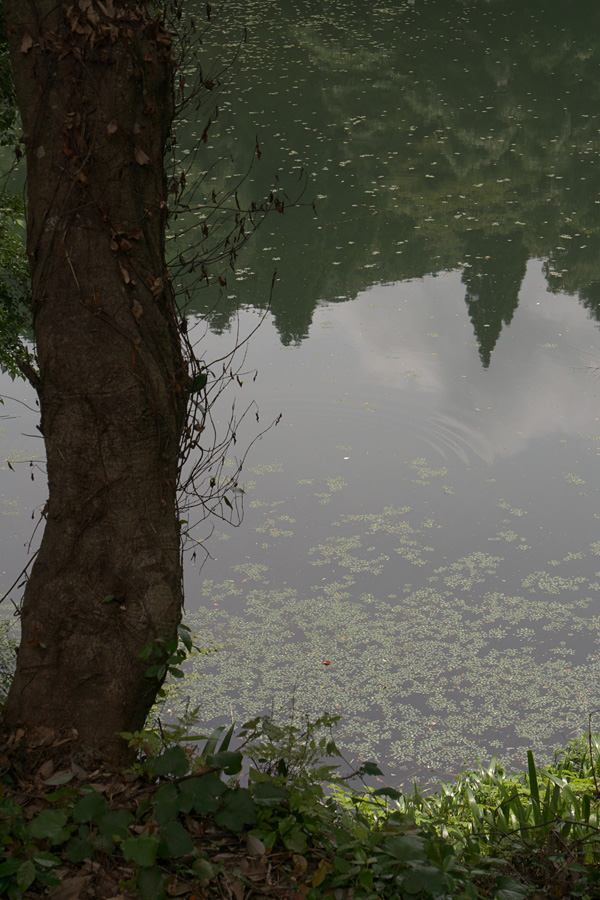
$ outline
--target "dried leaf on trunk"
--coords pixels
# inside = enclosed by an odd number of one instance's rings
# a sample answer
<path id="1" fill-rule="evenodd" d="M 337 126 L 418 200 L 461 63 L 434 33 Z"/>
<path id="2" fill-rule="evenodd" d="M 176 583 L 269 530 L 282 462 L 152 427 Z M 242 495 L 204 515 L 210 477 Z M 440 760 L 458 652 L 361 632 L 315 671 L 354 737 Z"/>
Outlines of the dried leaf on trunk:
<path id="1" fill-rule="evenodd" d="M 138 325 L 140 321 L 143 314 L 143 307 L 137 299 L 134 299 L 132 306 L 132 313 Z"/>
<path id="2" fill-rule="evenodd" d="M 139 165 L 147 165 L 150 161 L 149 156 L 141 148 L 137 148 L 135 154 L 135 158 Z"/>
<path id="3" fill-rule="evenodd" d="M 153 279 L 150 276 L 149 280 L 152 293 L 155 298 L 159 296 L 163 290 L 163 278 L 159 277 Z"/>
<path id="4" fill-rule="evenodd" d="M 108 134 L 113 134 L 117 131 L 118 127 L 117 122 L 114 120 L 110 120 L 112 121 L 107 124 L 107 129 Z"/>
<path id="5" fill-rule="evenodd" d="M 21 45 L 21 52 L 25 54 L 30 50 L 33 45 L 33 40 L 31 36 L 26 32 L 23 37 Z"/>

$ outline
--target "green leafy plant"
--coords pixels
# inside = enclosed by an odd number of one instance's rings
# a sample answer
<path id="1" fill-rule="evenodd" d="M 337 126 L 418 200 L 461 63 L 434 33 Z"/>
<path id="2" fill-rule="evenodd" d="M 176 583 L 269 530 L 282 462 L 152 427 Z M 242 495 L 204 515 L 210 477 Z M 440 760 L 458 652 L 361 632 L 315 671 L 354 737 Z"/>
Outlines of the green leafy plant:
<path id="1" fill-rule="evenodd" d="M 183 624 L 179 624 L 177 630 L 177 637 L 170 641 L 166 641 L 160 638 L 146 645 L 140 653 L 140 658 L 151 663 L 145 673 L 146 677 L 155 679 L 162 684 L 167 677 L 179 679 L 184 678 L 184 672 L 180 667 L 187 657 L 195 654 L 215 652 L 216 648 L 212 647 L 207 649 L 194 643 L 194 637 L 189 627 Z M 157 696 L 164 697 L 165 693 L 162 687 Z M 104 602 L 110 602 L 106 597 Z"/>
<path id="2" fill-rule="evenodd" d="M 65 827 L 69 818 L 58 810 L 45 810 L 28 824 L 24 821 L 23 809 L 10 798 L 1 793 L 0 798 L 0 896 L 5 896 L 13 900 L 19 900 L 36 881 L 45 886 L 59 885 L 60 881 L 53 870 L 62 860 L 52 852 L 42 849 L 41 843 L 46 841 L 49 845 L 60 843 L 69 837 L 70 831 Z"/>
<path id="3" fill-rule="evenodd" d="M 452 782 L 439 785 L 436 791 L 425 794 L 416 786 L 409 795 L 387 788 L 368 791 L 361 797 L 337 787 L 336 794 L 339 802 L 370 823 L 371 828 L 387 826 L 395 820 L 414 823 L 415 827 L 444 839 L 461 865 L 466 866 L 481 888 L 485 886 L 497 897 L 525 897 L 528 887 L 552 890 L 563 896 L 595 897 L 599 890 L 600 832 L 598 820 L 600 801 L 596 781 L 600 740 L 599 735 L 590 735 L 587 739 L 573 742 L 557 754 L 554 766 L 536 767 L 532 751 L 527 753 L 527 771 L 508 775 L 495 757 L 488 766 L 462 773 Z M 501 869 L 507 866 L 520 873 L 525 884 L 509 883 Z"/>
<path id="4" fill-rule="evenodd" d="M 279 877 L 309 900 L 351 895 L 357 900 L 477 900 L 521 900 L 537 890 L 539 896 L 567 896 L 587 900 L 599 896 L 600 831 L 598 825 L 599 798 L 596 783 L 600 736 L 573 743 L 558 754 L 553 766 L 537 767 L 530 752 L 525 773 L 507 775 L 496 759 L 425 795 L 417 786 L 410 795 L 386 786 L 368 787 L 362 778 L 382 776 L 376 764 L 368 763 L 347 776 L 332 732 L 339 718 L 326 714 L 315 720 L 294 714 L 281 725 L 269 717 L 253 719 L 236 732 L 233 726 L 219 726 L 208 734 L 199 734 L 193 709 L 172 731 L 154 729 L 154 745 L 134 769 L 137 792 L 127 806 L 119 807 L 92 784 L 72 787 L 72 773 L 58 773 L 46 782 L 52 788 L 44 798 L 45 807 L 29 818 L 11 795 L 5 779 L 0 799 L 0 895 L 16 900 L 59 883 L 57 870 L 108 857 L 129 874 L 121 887 L 148 900 L 165 900 L 181 880 L 191 889 L 222 889 L 219 879 L 245 881 L 240 869 L 229 873 L 206 852 L 206 830 L 230 844 L 232 836 L 258 860 L 278 859 Z M 129 734 L 127 739 L 136 747 L 143 735 Z M 359 776 L 360 790 L 347 784 Z"/>

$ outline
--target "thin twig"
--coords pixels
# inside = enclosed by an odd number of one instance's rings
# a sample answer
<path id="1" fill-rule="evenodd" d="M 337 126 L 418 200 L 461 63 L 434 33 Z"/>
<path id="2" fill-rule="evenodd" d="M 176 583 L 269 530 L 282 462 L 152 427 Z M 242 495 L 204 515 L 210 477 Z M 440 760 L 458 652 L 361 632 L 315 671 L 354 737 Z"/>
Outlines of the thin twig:
<path id="1" fill-rule="evenodd" d="M 6 592 L 0 598 L 0 603 L 7 599 L 10 594 L 14 588 L 25 574 L 34 561 L 39 551 L 40 550 L 36 550 L 31 558 L 26 565 L 21 571 L 17 577 Z"/>

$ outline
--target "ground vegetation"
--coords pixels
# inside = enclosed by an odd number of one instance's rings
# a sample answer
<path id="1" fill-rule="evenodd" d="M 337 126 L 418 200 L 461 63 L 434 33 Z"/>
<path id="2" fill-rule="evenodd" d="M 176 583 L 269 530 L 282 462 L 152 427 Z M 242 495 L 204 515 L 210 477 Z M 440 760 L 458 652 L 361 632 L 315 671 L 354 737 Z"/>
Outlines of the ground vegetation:
<path id="1" fill-rule="evenodd" d="M 342 763 L 331 730 L 337 719 L 326 714 L 314 722 L 301 717 L 280 726 L 267 719 L 252 720 L 236 733 L 222 726 L 209 735 L 190 734 L 193 714 L 178 726 L 163 726 L 125 735 L 139 755 L 131 768 L 118 770 L 73 757 L 74 733 L 39 728 L 36 734 L 15 732 L 1 749 L 0 893 L 10 898 L 141 898 L 159 900 L 172 896 L 207 899 L 211 897 L 352 900 L 461 898 L 507 900 L 554 897 L 600 897 L 598 807 L 598 734 L 570 744 L 550 766 L 537 768 L 530 753 L 526 772 L 508 776 L 496 760 L 425 795 L 416 788 L 408 795 L 386 786 L 376 765 L 369 763 L 352 773 Z"/>

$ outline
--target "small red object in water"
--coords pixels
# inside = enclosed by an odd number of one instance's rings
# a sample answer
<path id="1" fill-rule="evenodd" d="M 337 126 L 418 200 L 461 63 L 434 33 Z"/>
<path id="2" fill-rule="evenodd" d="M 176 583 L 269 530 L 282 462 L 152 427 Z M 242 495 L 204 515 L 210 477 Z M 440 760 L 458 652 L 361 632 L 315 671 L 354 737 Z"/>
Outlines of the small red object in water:
<path id="1" fill-rule="evenodd" d="M 324 661 L 324 665 L 328 666 L 329 665 L 331 664 L 330 661 Z"/>

